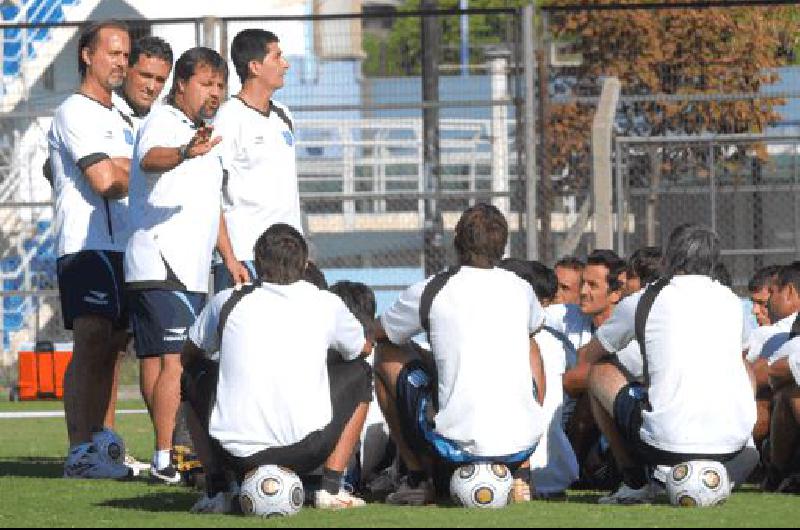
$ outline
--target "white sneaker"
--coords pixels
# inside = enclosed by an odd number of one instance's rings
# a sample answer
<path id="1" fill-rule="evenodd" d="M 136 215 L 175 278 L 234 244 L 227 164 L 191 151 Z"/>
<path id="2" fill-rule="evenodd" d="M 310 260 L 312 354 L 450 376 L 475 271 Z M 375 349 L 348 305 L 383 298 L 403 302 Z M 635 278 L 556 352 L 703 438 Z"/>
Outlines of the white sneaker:
<path id="1" fill-rule="evenodd" d="M 127 466 L 110 462 L 100 457 L 93 445 L 89 444 L 82 444 L 70 453 L 65 464 L 64 473 L 64 478 L 71 479 L 112 479 L 119 480 L 133 477 L 132 472 Z"/>
<path id="2" fill-rule="evenodd" d="M 232 506 L 233 495 L 228 492 L 219 492 L 213 498 L 209 497 L 207 493 L 195 503 L 189 512 L 196 514 L 227 514 L 233 512 L 233 504 Z"/>
<path id="3" fill-rule="evenodd" d="M 169 485 L 177 485 L 181 483 L 182 479 L 181 473 L 176 470 L 174 466 L 171 465 L 165 468 L 158 470 L 152 462 L 149 468 L 150 477 L 150 481 L 154 483 L 159 483 Z"/>
<path id="4" fill-rule="evenodd" d="M 349 492 L 344 489 L 341 489 L 336 495 L 332 495 L 325 490 L 317 490 L 315 493 L 314 504 L 317 509 L 339 510 L 364 507 L 367 503 L 363 500 L 354 496 Z"/>
<path id="5" fill-rule="evenodd" d="M 139 461 L 133 456 L 126 452 L 123 464 L 131 470 L 134 477 L 138 477 L 144 472 L 148 471 L 151 467 L 149 465 L 143 462 Z"/>
<path id="6" fill-rule="evenodd" d="M 649 483 L 641 489 L 633 489 L 623 483 L 616 492 L 609 496 L 603 497 L 598 500 L 598 504 L 607 505 L 623 505 L 650 504 L 655 501 L 656 494 L 652 487 Z"/>

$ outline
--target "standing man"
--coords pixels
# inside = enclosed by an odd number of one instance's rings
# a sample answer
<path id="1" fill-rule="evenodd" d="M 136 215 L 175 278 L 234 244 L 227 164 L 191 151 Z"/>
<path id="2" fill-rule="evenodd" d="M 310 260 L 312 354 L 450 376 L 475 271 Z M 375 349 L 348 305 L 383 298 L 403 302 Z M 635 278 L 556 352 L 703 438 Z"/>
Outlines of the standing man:
<path id="1" fill-rule="evenodd" d="M 212 129 L 204 124 L 215 115 L 225 94 L 228 73 L 226 63 L 218 53 L 210 49 L 199 47 L 185 52 L 176 63 L 174 81 L 166 104 L 155 109 L 142 126 L 135 148 L 131 184 L 131 221 L 135 230 L 131 237 L 125 262 L 136 351 L 141 361 L 143 395 L 154 424 L 156 445 L 150 473 L 153 478 L 171 484 L 178 483 L 181 477 L 171 464 L 172 438 L 180 400 L 181 352 L 187 333 L 205 303 L 213 249 L 218 236 L 223 169 L 215 148 L 221 138 L 211 138 Z"/>
<path id="2" fill-rule="evenodd" d="M 278 37 L 272 33 L 261 29 L 247 29 L 236 35 L 231 46 L 231 58 L 242 84 L 242 90 L 222 106 L 215 120 L 215 128 L 222 138 L 222 159 L 227 175 L 223 196 L 224 217 L 221 222 L 227 226 L 230 244 L 222 238 L 218 246 L 224 262 L 215 266 L 215 292 L 235 285 L 255 278 L 253 247 L 258 237 L 273 224 L 284 223 L 292 226 L 303 234 L 295 156 L 295 140 L 293 119 L 287 108 L 272 99 L 275 92 L 284 86 L 285 78 L 289 65 L 282 53 Z"/>
<path id="3" fill-rule="evenodd" d="M 128 192 L 131 149 L 125 134 L 126 124 L 112 105 L 112 91 L 123 84 L 128 66 L 130 39 L 126 24 L 115 21 L 105 21 L 88 26 L 81 34 L 78 45 L 78 61 L 81 83 L 78 92 L 67 99 L 57 110 L 48 137 L 51 173 L 53 177 L 58 260 L 58 278 L 65 328 L 74 332 L 73 357 L 65 375 L 65 409 L 70 447 L 64 473 L 65 478 L 125 478 L 129 472 L 125 466 L 108 461 L 99 455 L 92 443 L 92 433 L 101 430 L 111 390 L 116 354 L 126 342 L 127 312 L 124 302 L 123 256 L 128 236 L 126 223 L 127 209 L 124 199 Z"/>
<path id="4" fill-rule="evenodd" d="M 130 156 L 132 156 L 135 139 L 142 122 L 160 95 L 171 72 L 173 61 L 173 53 L 170 45 L 158 37 L 147 36 L 136 40 L 133 44 L 129 58 L 128 71 L 123 85 L 112 93 L 112 102 L 114 107 L 121 115 L 127 126 L 124 133 L 126 142 L 130 147 Z M 117 355 L 112 390 L 104 424 L 105 428 L 114 429 L 119 375 L 122 358 L 125 351 L 124 347 Z M 126 464 L 137 472 L 139 463 L 126 454 Z"/>

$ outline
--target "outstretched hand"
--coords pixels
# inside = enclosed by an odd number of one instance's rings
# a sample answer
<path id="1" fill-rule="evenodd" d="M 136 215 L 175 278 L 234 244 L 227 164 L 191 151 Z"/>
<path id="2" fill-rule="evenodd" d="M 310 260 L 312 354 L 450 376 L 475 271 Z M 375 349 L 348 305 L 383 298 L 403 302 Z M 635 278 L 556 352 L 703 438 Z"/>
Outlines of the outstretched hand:
<path id="1" fill-rule="evenodd" d="M 196 133 L 189 143 L 187 149 L 187 158 L 193 158 L 205 155 L 221 142 L 222 138 L 220 137 L 211 138 L 213 131 L 213 127 L 205 125 L 198 129 Z"/>

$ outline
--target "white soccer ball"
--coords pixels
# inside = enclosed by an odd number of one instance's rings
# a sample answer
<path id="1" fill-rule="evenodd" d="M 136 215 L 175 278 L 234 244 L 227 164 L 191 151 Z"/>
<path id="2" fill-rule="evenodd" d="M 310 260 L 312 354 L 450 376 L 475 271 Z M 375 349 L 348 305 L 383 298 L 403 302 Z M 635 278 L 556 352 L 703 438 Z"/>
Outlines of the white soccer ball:
<path id="1" fill-rule="evenodd" d="M 672 505 L 684 507 L 705 507 L 714 506 L 724 503 L 731 494 L 731 483 L 726 469 L 721 463 L 714 461 L 690 461 L 673 467 L 667 478 L 666 487 L 669 498 Z"/>
<path id="2" fill-rule="evenodd" d="M 297 514 L 303 506 L 304 498 L 304 489 L 301 481 L 295 473 L 288 469 L 273 465 L 268 465 L 260 467 L 247 475 L 241 487 L 240 498 L 241 507 L 244 514 L 250 516 L 270 517 L 291 516 Z"/>
<path id="3" fill-rule="evenodd" d="M 95 448 L 98 453 L 105 461 L 117 464 L 124 465 L 125 455 L 125 447 L 124 440 L 116 433 L 112 429 L 105 428 L 93 434 L 92 441 Z"/>
<path id="4" fill-rule="evenodd" d="M 458 505 L 468 508 L 503 508 L 508 504 L 513 485 L 513 478 L 511 472 L 504 464 L 480 463 L 463 465 L 456 470 L 452 476 L 450 483 L 450 490 L 453 501 Z"/>

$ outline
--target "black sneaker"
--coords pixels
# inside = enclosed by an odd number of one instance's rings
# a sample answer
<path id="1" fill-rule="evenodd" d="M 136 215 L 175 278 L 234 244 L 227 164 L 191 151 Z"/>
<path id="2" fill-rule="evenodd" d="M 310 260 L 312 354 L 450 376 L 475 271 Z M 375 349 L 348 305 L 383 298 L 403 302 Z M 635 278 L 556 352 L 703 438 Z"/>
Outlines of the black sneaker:
<path id="1" fill-rule="evenodd" d="M 795 473 L 789 476 L 784 480 L 780 484 L 777 488 L 776 492 L 783 494 L 800 494 L 800 474 Z"/>
<path id="2" fill-rule="evenodd" d="M 407 479 L 404 478 L 396 492 L 389 494 L 386 498 L 386 503 L 391 505 L 410 506 L 422 506 L 435 503 L 435 493 L 432 483 L 428 480 L 422 481 L 415 487 L 409 486 Z"/>
<path id="3" fill-rule="evenodd" d="M 176 485 L 181 483 L 182 477 L 175 467 L 171 465 L 165 468 L 158 470 L 151 463 L 150 470 L 150 481 L 170 485 Z"/>

